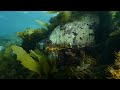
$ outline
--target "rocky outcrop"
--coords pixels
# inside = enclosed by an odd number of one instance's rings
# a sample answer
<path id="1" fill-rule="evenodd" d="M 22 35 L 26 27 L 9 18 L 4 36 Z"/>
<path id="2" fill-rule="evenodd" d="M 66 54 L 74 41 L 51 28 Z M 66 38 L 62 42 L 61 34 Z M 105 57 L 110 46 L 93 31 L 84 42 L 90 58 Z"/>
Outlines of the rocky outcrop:
<path id="1" fill-rule="evenodd" d="M 94 45 L 95 43 L 95 36 L 94 34 L 96 33 L 94 33 L 99 24 L 99 17 L 95 16 L 96 15 L 87 14 L 80 17 L 82 18 L 78 21 L 71 22 L 61 26 L 57 26 L 51 34 L 49 38 L 51 40 L 52 44 L 63 45 L 69 45 L 70 47 L 77 46 L 78 48 Z"/>

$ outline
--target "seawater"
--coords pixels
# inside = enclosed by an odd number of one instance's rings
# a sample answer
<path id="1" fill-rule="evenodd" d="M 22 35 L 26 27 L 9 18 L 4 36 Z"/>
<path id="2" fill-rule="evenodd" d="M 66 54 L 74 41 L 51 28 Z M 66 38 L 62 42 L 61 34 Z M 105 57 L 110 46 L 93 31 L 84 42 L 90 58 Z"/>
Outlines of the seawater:
<path id="1" fill-rule="evenodd" d="M 8 38 L 14 36 L 12 35 L 16 35 L 16 32 L 24 31 L 26 28 L 31 28 L 36 29 L 34 28 L 39 28 L 44 27 L 42 26 L 36 22 L 34 21 L 36 20 L 40 20 L 44 22 L 44 23 L 48 23 L 51 17 L 53 17 L 57 14 L 48 14 L 47 11 L 0 11 L 0 37 Z"/>

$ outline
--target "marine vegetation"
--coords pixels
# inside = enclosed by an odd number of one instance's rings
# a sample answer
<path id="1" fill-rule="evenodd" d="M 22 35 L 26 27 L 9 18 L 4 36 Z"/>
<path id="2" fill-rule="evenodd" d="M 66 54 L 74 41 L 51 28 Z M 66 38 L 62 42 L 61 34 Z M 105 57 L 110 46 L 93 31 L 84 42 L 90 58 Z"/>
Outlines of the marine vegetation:
<path id="1" fill-rule="evenodd" d="M 18 37 L 20 37 L 22 40 L 22 47 L 28 52 L 30 50 L 36 49 L 35 48 L 36 46 L 39 41 L 45 38 L 46 38 L 47 34 L 47 33 L 46 29 L 42 28 L 43 29 L 38 29 L 34 30 L 30 28 L 28 28 L 23 32 L 19 32 L 17 33 Z"/>
<path id="2" fill-rule="evenodd" d="M 18 42 L 7 44 L 9 45 L 0 44 L 0 78 L 5 79 L 11 79 L 9 78 L 15 79 L 19 79 L 17 78 L 24 79 L 120 79 L 120 24 L 120 11 L 48 11 L 48 15 L 49 14 L 57 13 L 57 16 L 54 17 L 49 20 L 49 23 L 45 23 L 40 20 L 34 20 L 38 23 L 44 27 L 45 28 L 35 28 L 37 29 L 27 28 L 21 32 L 17 32 L 17 37 L 22 39 L 21 43 L 19 39 L 18 41 L 20 44 L 16 43 Z M 5 44 L 8 41 L 6 40 Z M 2 37 L 0 40 L 2 41 Z"/>
<path id="3" fill-rule="evenodd" d="M 111 79 L 120 79 L 120 51 L 117 53 L 115 53 L 115 57 L 116 57 L 114 64 L 108 67 L 106 71 L 107 71 L 108 77 L 106 78 Z"/>
<path id="4" fill-rule="evenodd" d="M 0 52 L 0 79 L 19 79 L 17 78 L 21 79 L 25 79 L 29 77 L 27 76 L 29 76 L 31 72 L 29 71 L 20 64 L 20 62 L 18 62 L 15 58 L 15 56 L 10 52 L 12 52 L 11 47 L 12 46 L 7 46 L 9 47 L 6 47 L 4 51 Z"/>

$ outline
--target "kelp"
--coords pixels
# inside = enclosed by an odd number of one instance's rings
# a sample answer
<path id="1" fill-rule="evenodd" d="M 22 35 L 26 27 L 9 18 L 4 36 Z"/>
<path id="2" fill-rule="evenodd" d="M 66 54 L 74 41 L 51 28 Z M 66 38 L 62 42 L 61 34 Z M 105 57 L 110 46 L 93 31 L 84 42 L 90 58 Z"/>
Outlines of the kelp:
<path id="1" fill-rule="evenodd" d="M 41 78 L 45 78 L 43 79 L 48 78 L 50 77 L 47 75 L 52 75 L 56 72 L 58 71 L 55 66 L 55 59 L 52 58 L 50 59 L 43 53 L 38 50 L 32 51 L 34 50 L 30 50 L 30 53 L 28 53 L 21 47 L 14 45 L 12 46 L 11 47 L 13 51 L 13 53 L 17 55 L 17 60 L 19 60 L 23 66 L 29 70 L 39 74 L 38 77 Z"/>
<path id="2" fill-rule="evenodd" d="M 20 60 L 22 65 L 30 70 L 34 71 L 35 72 L 40 73 L 40 66 L 38 62 L 36 61 L 31 57 L 29 56 L 31 55 L 27 54 L 27 52 L 22 48 L 15 45 L 11 46 L 11 47 L 13 51 L 13 54 L 14 52 L 17 56 L 17 60 Z"/>
<path id="3" fill-rule="evenodd" d="M 61 11 L 47 11 L 48 14 L 55 14 Z"/>
<path id="4" fill-rule="evenodd" d="M 40 20 L 35 20 L 37 23 L 43 26 L 47 29 L 48 23 L 45 23 Z"/>
<path id="5" fill-rule="evenodd" d="M 113 56 L 114 52 L 118 51 L 120 47 L 119 41 L 120 35 L 119 24 L 120 15 L 118 11 L 99 11 L 101 12 L 95 11 L 94 12 L 88 11 L 48 11 L 48 15 L 49 14 L 59 13 L 54 17 L 50 19 L 49 24 L 45 23 L 40 20 L 36 20 L 36 22 L 46 28 L 40 28 L 36 29 L 28 28 L 24 31 L 22 32 L 18 32 L 18 37 L 22 38 L 23 42 L 21 46 L 13 45 L 5 49 L 4 53 L 0 52 L 0 60 L 1 62 L 4 58 L 4 63 L 0 62 L 0 73 L 4 74 L 6 76 L 8 75 L 4 72 L 11 73 L 8 76 L 9 79 L 11 75 L 18 75 L 14 78 L 25 78 L 29 79 L 33 78 L 40 79 L 62 79 L 93 79 L 102 79 L 106 78 L 111 79 L 120 79 L 120 52 L 114 54 L 117 56 Z M 80 17 L 89 14 L 94 14 L 94 15 L 99 17 L 100 19 L 99 27 L 94 31 L 96 36 L 95 38 L 96 42 L 95 49 L 97 49 L 98 50 L 93 50 L 93 48 L 89 50 L 85 48 L 76 48 L 76 45 L 73 49 L 68 46 L 62 45 L 61 46 L 52 44 L 51 42 L 49 43 L 44 42 L 46 43 L 45 48 L 43 51 L 35 47 L 38 43 L 43 41 L 49 38 L 49 34 L 58 26 L 62 26 L 67 23 L 79 20 L 80 21 L 82 17 Z M 12 70 L 8 70 L 8 66 L 13 69 Z M 20 77 L 18 74 L 24 75 L 23 76 Z M 99 63 L 100 61 L 101 63 L 103 59 L 103 64 Z M 19 68 L 15 68 L 15 66 L 19 66 Z M 5 62 L 6 59 L 9 63 Z M 0 74 L 0 78 L 3 77 Z M 95 52 L 100 52 L 96 54 L 95 53 Z M 115 59 L 115 61 L 113 57 L 117 58 Z M 18 62 L 17 64 L 13 62 Z M 25 75 L 27 75 L 28 76 L 26 78 Z M 109 58 L 104 58 L 104 57 L 108 57 Z M 27 74 L 26 73 L 27 70 Z"/>
<path id="6" fill-rule="evenodd" d="M 47 26 L 48 30 L 53 31 L 56 26 L 65 24 L 71 21 L 71 12 L 69 11 L 62 11 L 61 13 L 60 11 L 58 15 L 54 17 L 49 20 L 50 25 Z"/>
<path id="7" fill-rule="evenodd" d="M 28 70 L 21 65 L 19 61 L 16 60 L 16 58 L 12 52 L 11 46 L 7 46 L 9 47 L 6 47 L 4 51 L 0 52 L 0 79 L 23 79 L 27 77 L 30 73 L 29 70 Z"/>
<path id="8" fill-rule="evenodd" d="M 43 53 L 37 50 L 33 51 L 31 49 L 30 54 L 31 56 L 39 61 L 40 67 L 45 75 L 47 75 L 49 71 L 50 67 L 48 61 L 48 57 Z M 41 71 L 41 73 L 42 73 L 42 72 Z"/>

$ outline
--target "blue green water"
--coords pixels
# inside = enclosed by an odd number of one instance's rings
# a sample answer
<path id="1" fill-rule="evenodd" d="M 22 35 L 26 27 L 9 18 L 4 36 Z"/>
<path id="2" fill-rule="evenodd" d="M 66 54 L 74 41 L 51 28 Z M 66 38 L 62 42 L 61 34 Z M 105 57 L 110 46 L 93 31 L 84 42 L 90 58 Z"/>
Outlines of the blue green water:
<path id="1" fill-rule="evenodd" d="M 27 28 L 40 28 L 44 26 L 42 26 L 36 22 L 34 21 L 36 20 L 40 20 L 46 23 L 48 23 L 51 17 L 53 17 L 57 14 L 48 14 L 47 11 L 0 11 L 0 36 L 4 37 L 8 37 L 15 34 L 16 32 L 23 31 Z"/>

